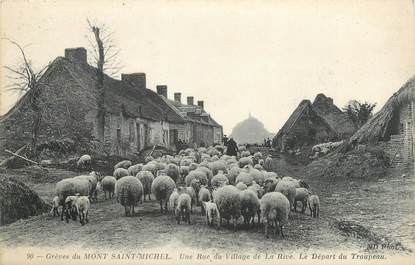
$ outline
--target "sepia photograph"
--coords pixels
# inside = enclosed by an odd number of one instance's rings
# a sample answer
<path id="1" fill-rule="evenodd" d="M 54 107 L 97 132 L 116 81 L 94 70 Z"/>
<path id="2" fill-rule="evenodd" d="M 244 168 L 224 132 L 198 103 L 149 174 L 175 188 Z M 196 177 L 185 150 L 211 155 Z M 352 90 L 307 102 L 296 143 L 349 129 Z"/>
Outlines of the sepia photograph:
<path id="1" fill-rule="evenodd" d="M 0 0 L 0 265 L 78 264 L 415 264 L 415 5 L 413 0 L 281 0 L 277 1 L 213 0 L 90 0 Z"/>

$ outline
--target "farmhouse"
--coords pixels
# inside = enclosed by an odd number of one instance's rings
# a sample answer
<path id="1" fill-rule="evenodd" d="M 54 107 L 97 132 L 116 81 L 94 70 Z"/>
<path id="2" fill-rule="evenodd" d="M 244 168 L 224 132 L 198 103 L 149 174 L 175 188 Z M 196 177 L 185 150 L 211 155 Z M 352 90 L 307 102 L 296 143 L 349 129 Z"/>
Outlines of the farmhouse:
<path id="1" fill-rule="evenodd" d="M 274 140 L 277 147 L 278 147 L 282 150 L 299 148 L 304 145 L 310 145 L 324 142 L 341 140 L 351 136 L 356 131 L 356 127 L 346 114 L 341 111 L 333 102 L 333 99 L 322 94 L 318 94 L 312 104 L 310 100 L 303 100 L 294 111 L 284 125 L 278 132 Z"/>
<path id="2" fill-rule="evenodd" d="M 415 143 L 414 139 L 415 131 L 415 76 L 410 79 L 391 97 L 388 100 L 379 112 L 378 112 L 350 138 L 349 142 L 354 145 L 358 144 L 375 143 L 380 144 L 391 159 L 391 166 L 415 173 L 415 159 L 414 155 L 415 149 Z"/>
<path id="3" fill-rule="evenodd" d="M 106 153 L 125 156 L 133 154 L 148 146 L 159 145 L 168 148 L 173 148 L 180 135 L 187 143 L 214 143 L 213 127 L 222 129 L 206 112 L 194 110 L 194 120 L 206 120 L 206 125 L 201 132 L 207 134 L 206 138 L 193 137 L 194 127 L 187 117 L 182 115 L 163 98 L 158 87 L 158 93 L 146 88 L 146 77 L 144 73 L 121 74 L 121 81 L 105 75 L 104 80 L 105 102 L 105 128 L 104 132 Z M 41 88 L 42 120 L 39 137 L 39 143 L 60 139 L 70 139 L 79 150 L 92 149 L 96 146 L 97 124 L 96 116 L 97 112 L 96 101 L 96 69 L 87 63 L 87 51 L 83 48 L 65 49 L 65 57 L 58 57 L 49 66 L 40 81 Z M 33 99 L 33 93 L 29 90 L 0 120 L 0 145 L 4 147 L 11 146 L 15 147 L 29 142 L 33 117 L 30 105 Z"/>

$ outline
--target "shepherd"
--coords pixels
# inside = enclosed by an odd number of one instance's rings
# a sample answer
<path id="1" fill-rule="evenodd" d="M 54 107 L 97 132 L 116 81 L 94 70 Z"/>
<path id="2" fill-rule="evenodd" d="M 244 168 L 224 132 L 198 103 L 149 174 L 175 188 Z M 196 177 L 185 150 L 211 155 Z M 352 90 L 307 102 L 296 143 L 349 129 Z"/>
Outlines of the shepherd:
<path id="1" fill-rule="evenodd" d="M 237 156 L 238 148 L 237 143 L 232 139 L 234 138 L 230 138 L 227 143 L 227 150 L 226 154 L 230 156 Z"/>

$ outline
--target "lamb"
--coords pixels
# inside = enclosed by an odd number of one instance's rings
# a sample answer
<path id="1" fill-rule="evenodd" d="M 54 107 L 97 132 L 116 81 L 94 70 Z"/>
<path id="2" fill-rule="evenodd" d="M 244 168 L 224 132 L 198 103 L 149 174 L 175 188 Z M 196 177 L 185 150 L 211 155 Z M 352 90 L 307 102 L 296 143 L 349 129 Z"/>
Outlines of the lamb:
<path id="1" fill-rule="evenodd" d="M 110 199 L 114 197 L 114 193 L 115 189 L 116 178 L 111 176 L 105 176 L 101 181 L 102 190 L 104 191 L 104 198 L 107 199 L 107 192 L 108 194 Z"/>
<path id="2" fill-rule="evenodd" d="M 247 157 L 241 157 L 239 160 L 239 167 L 242 168 L 246 166 L 247 165 L 253 165 L 253 161 L 251 157 L 249 156 Z"/>
<path id="3" fill-rule="evenodd" d="M 308 204 L 310 212 L 310 216 L 315 218 L 319 217 L 319 212 L 320 204 L 319 197 L 316 195 L 312 195 L 308 197 Z"/>
<path id="4" fill-rule="evenodd" d="M 277 192 L 279 192 L 286 196 L 290 204 L 290 209 L 294 207 L 293 206 L 295 198 L 296 193 L 296 189 L 292 181 L 287 181 L 281 180 L 283 181 L 279 181 L 276 186 L 274 191 Z"/>
<path id="5" fill-rule="evenodd" d="M 297 203 L 299 200 L 302 204 L 302 208 L 301 213 L 303 213 L 304 214 L 306 209 L 308 198 L 310 194 L 310 192 L 305 188 L 296 188 L 296 193 L 294 203 L 294 211 L 297 211 Z"/>
<path id="6" fill-rule="evenodd" d="M 262 216 L 262 218 L 265 224 L 265 237 L 269 239 L 268 232 L 269 226 L 274 227 L 274 237 L 276 232 L 281 233 L 281 235 L 284 239 L 283 228 L 284 224 L 288 223 L 288 218 L 290 210 L 290 203 L 286 197 L 282 193 L 278 192 L 271 192 L 266 194 L 261 198 L 260 205 L 260 209 Z"/>
<path id="7" fill-rule="evenodd" d="M 114 170 L 113 175 L 117 180 L 123 178 L 121 177 L 129 176 L 129 173 L 127 169 L 122 168 L 118 168 Z"/>
<path id="8" fill-rule="evenodd" d="M 143 164 L 136 164 L 134 165 L 129 167 L 128 170 L 130 176 L 136 176 L 138 173 L 139 172 L 142 170 L 143 166 Z"/>
<path id="9" fill-rule="evenodd" d="M 131 161 L 127 160 L 124 160 L 119 162 L 114 166 L 114 170 L 116 170 L 118 168 L 122 168 L 127 169 L 132 165 Z"/>
<path id="10" fill-rule="evenodd" d="M 127 176 L 116 181 L 115 187 L 115 191 L 117 202 L 124 206 L 125 210 L 125 216 L 132 216 L 135 214 L 134 207 L 138 202 L 142 202 L 143 192 L 143 186 L 141 182 L 138 178 L 131 176 Z"/>
<path id="11" fill-rule="evenodd" d="M 206 221 L 209 226 L 213 225 L 213 220 L 216 219 L 218 220 L 217 225 L 220 226 L 220 222 L 221 218 L 220 217 L 220 213 L 216 204 L 210 201 L 206 202 L 203 201 L 202 204 L 205 210 Z"/>
<path id="12" fill-rule="evenodd" d="M 205 186 L 201 186 L 198 195 L 198 201 L 201 202 L 201 211 L 203 212 L 205 211 L 203 202 L 207 202 L 211 200 L 212 199 L 211 196 L 210 192 Z"/>
<path id="13" fill-rule="evenodd" d="M 59 206 L 60 206 L 59 202 L 59 198 L 60 197 L 56 196 L 52 199 L 52 206 L 51 213 L 53 213 L 53 217 L 58 216 L 59 216 Z"/>
<path id="14" fill-rule="evenodd" d="M 215 188 L 222 186 L 224 183 L 225 185 L 229 184 L 229 180 L 228 179 L 222 172 L 223 171 L 219 171 L 219 173 L 212 178 L 211 181 L 211 185 L 214 189 Z"/>
<path id="15" fill-rule="evenodd" d="M 169 206 L 172 210 L 172 211 L 175 216 L 175 210 L 177 206 L 177 203 L 179 195 L 177 188 L 175 188 L 171 194 L 169 198 Z"/>
<path id="16" fill-rule="evenodd" d="M 240 215 L 240 210 L 241 208 L 239 192 L 241 192 L 237 188 L 231 185 L 227 185 L 217 189 L 213 193 L 213 200 L 217 205 L 218 209 L 220 213 L 220 227 L 222 224 L 222 217 L 227 221 L 228 225 L 231 218 L 234 220 L 233 226 L 236 231 L 236 223 Z"/>
<path id="17" fill-rule="evenodd" d="M 182 220 L 186 222 L 187 221 L 189 225 L 191 223 L 190 219 L 191 207 L 191 203 L 192 199 L 191 199 L 190 195 L 185 192 L 181 193 L 179 192 L 180 195 L 179 196 L 177 201 L 176 212 L 177 223 L 180 224 L 181 219 Z"/>
<path id="18" fill-rule="evenodd" d="M 169 176 L 176 182 L 179 180 L 180 174 L 179 167 L 176 165 L 172 163 L 170 163 L 169 165 L 168 163 L 166 170 L 166 174 Z"/>
<path id="19" fill-rule="evenodd" d="M 88 217 L 88 213 L 90 206 L 90 201 L 88 197 L 89 196 L 77 196 L 75 202 L 75 206 L 81 225 L 85 225 L 84 224 L 89 222 Z"/>
<path id="20" fill-rule="evenodd" d="M 154 178 L 153 174 L 149 171 L 140 171 L 136 176 L 141 182 L 143 186 L 144 200 L 145 202 L 146 200 L 146 195 L 148 195 L 148 200 L 151 200 L 151 186 L 154 179 Z"/>
<path id="21" fill-rule="evenodd" d="M 244 219 L 244 220 L 245 225 L 249 225 L 252 219 L 252 225 L 254 222 L 255 213 L 258 217 L 258 225 L 260 221 L 260 214 L 259 210 L 260 206 L 260 203 L 255 191 L 249 190 L 251 189 L 247 189 L 240 192 L 240 197 L 241 213 Z"/>
<path id="22" fill-rule="evenodd" d="M 74 222 L 76 219 L 77 213 L 75 204 L 77 197 L 77 196 L 72 195 L 67 197 L 66 198 L 64 204 L 64 209 L 61 211 L 65 211 L 65 218 L 67 223 L 68 223 L 70 218 L 72 218 Z"/>
<path id="23" fill-rule="evenodd" d="M 241 182 L 238 182 L 235 186 L 238 190 L 242 191 L 247 189 L 248 187 L 245 183 Z"/>
<path id="24" fill-rule="evenodd" d="M 156 177 L 153 181 L 151 185 L 151 191 L 155 196 L 157 201 L 158 200 L 159 201 L 161 214 L 163 214 L 163 201 L 165 204 L 164 210 L 167 212 L 167 204 L 170 196 L 176 186 L 175 183 L 172 178 L 166 175 L 161 175 Z"/>
<path id="25" fill-rule="evenodd" d="M 69 196 L 74 196 L 75 194 L 79 194 L 83 196 L 85 196 L 89 195 L 90 189 L 90 185 L 91 185 L 88 180 L 82 179 L 67 178 L 60 181 L 56 184 L 55 193 L 59 198 L 59 205 L 60 205 L 64 206 L 61 212 L 61 219 L 63 222 L 63 215 L 65 211 L 65 199 Z"/>
<path id="26" fill-rule="evenodd" d="M 78 159 L 77 163 L 77 167 L 81 169 L 89 168 L 91 165 L 92 159 L 90 155 L 83 155 Z"/>

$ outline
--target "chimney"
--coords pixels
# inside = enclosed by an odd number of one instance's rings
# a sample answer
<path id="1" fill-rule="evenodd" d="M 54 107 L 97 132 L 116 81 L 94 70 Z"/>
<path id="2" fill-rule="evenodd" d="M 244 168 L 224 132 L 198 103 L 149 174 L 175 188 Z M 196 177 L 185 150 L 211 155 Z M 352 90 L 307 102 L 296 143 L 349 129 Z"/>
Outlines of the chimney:
<path id="1" fill-rule="evenodd" d="M 139 89 L 145 89 L 146 87 L 146 77 L 145 73 L 132 73 L 130 74 L 121 74 L 121 80 L 127 82 L 131 83 L 136 87 Z"/>
<path id="2" fill-rule="evenodd" d="M 157 94 L 164 96 L 166 99 L 167 97 L 167 85 L 158 85 L 156 86 Z"/>
<path id="3" fill-rule="evenodd" d="M 203 111 L 204 108 L 204 101 L 197 101 L 197 105 L 202 108 Z"/>
<path id="4" fill-rule="evenodd" d="M 194 97 L 192 96 L 188 96 L 187 99 L 187 105 L 194 105 Z"/>
<path id="5" fill-rule="evenodd" d="M 81 47 L 77 48 L 69 48 L 65 49 L 65 57 L 74 63 L 85 64 L 87 64 L 87 52 L 85 48 Z"/>
<path id="6" fill-rule="evenodd" d="M 174 101 L 181 103 L 181 93 L 180 92 L 176 92 L 175 94 L 174 92 Z"/>

